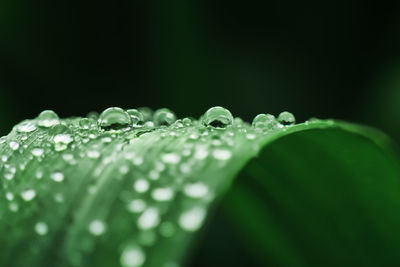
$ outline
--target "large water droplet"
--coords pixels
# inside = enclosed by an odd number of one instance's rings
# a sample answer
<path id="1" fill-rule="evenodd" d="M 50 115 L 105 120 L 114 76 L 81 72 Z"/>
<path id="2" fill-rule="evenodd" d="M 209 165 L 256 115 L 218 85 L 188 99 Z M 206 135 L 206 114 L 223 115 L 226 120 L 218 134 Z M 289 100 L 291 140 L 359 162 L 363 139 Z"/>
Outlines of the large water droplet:
<path id="1" fill-rule="evenodd" d="M 295 118 L 295 117 L 292 113 L 285 111 L 281 113 L 280 113 L 278 117 L 278 122 L 283 125 L 287 126 L 294 125 L 296 121 Z"/>
<path id="2" fill-rule="evenodd" d="M 48 128 L 60 123 L 58 115 L 53 111 L 51 110 L 45 110 L 39 114 L 37 118 L 37 122 L 38 126 L 44 127 Z"/>
<path id="3" fill-rule="evenodd" d="M 270 130 L 275 129 L 278 124 L 278 123 L 273 115 L 269 114 L 265 114 L 261 113 L 262 114 L 259 114 L 253 119 L 252 126 L 257 129 L 261 129 Z"/>
<path id="4" fill-rule="evenodd" d="M 129 109 L 125 112 L 127 112 L 131 118 L 132 122 L 132 125 L 135 126 L 144 121 L 144 117 L 142 113 L 136 109 Z"/>
<path id="5" fill-rule="evenodd" d="M 205 113 L 202 118 L 202 123 L 206 125 L 208 125 L 219 128 L 223 128 L 233 123 L 233 117 L 229 110 L 222 107 L 217 106 L 209 109 Z"/>
<path id="6" fill-rule="evenodd" d="M 30 121 L 26 121 L 21 123 L 17 126 L 17 130 L 18 132 L 22 132 L 26 133 L 34 131 L 37 129 L 35 125 L 35 124 Z"/>
<path id="7" fill-rule="evenodd" d="M 144 252 L 139 246 L 133 244 L 129 244 L 131 245 L 126 246 L 123 251 L 120 257 L 120 262 L 123 267 L 137 267 L 142 266 L 146 259 L 146 256 Z"/>
<path id="8" fill-rule="evenodd" d="M 112 107 L 103 111 L 100 115 L 98 120 L 98 124 L 101 128 L 105 130 L 114 129 L 119 129 L 127 127 L 131 125 L 131 118 L 129 114 L 125 111 L 122 109 L 118 107 Z"/>
<path id="9" fill-rule="evenodd" d="M 159 109 L 154 113 L 153 120 L 154 118 L 154 123 L 159 126 L 162 125 L 170 125 L 176 121 L 176 117 L 174 113 L 171 110 L 164 108 L 160 109 Z"/>

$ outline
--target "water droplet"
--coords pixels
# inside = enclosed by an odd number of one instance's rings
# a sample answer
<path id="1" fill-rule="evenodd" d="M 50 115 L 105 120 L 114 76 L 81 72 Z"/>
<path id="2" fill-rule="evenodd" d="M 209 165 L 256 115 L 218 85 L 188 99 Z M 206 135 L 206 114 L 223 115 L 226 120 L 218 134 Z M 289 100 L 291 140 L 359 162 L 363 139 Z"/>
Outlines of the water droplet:
<path id="1" fill-rule="evenodd" d="M 1 161 L 5 163 L 6 162 L 8 161 L 8 157 L 6 155 L 2 155 L 1 157 Z"/>
<path id="2" fill-rule="evenodd" d="M 185 230 L 191 232 L 198 230 L 201 226 L 205 217 L 206 213 L 206 210 L 202 207 L 194 207 L 182 213 L 179 218 L 179 224 L 183 230 Z"/>
<path id="3" fill-rule="evenodd" d="M 36 223 L 34 229 L 35 227 L 35 231 L 37 234 L 42 236 L 47 234 L 48 232 L 48 225 L 44 222 L 41 221 Z"/>
<path id="4" fill-rule="evenodd" d="M 45 110 L 39 114 L 37 118 L 37 122 L 38 126 L 48 128 L 60 123 L 58 115 L 53 111 L 51 110 Z"/>
<path id="5" fill-rule="evenodd" d="M 38 148 L 33 148 L 31 152 L 32 155 L 36 157 L 39 157 L 43 155 L 44 151 L 44 149 L 42 148 L 36 147 Z"/>
<path id="6" fill-rule="evenodd" d="M 79 120 L 79 124 L 82 129 L 87 130 L 93 126 L 95 125 L 95 121 L 93 119 L 89 118 L 82 118 Z"/>
<path id="7" fill-rule="evenodd" d="M 128 209 L 130 212 L 137 213 L 142 212 L 146 207 L 146 202 L 140 199 L 135 199 L 137 200 L 133 200 L 128 203 Z"/>
<path id="8" fill-rule="evenodd" d="M 112 107 L 103 111 L 100 115 L 98 120 L 98 124 L 101 128 L 105 130 L 114 129 L 119 129 L 127 127 L 131 125 L 131 118 L 129 114 L 125 111 L 122 109 L 118 107 Z"/>
<path id="9" fill-rule="evenodd" d="M 153 119 L 154 117 L 154 123 L 157 125 L 166 125 L 166 126 L 170 125 L 176 121 L 176 117 L 174 113 L 171 110 L 164 108 L 160 109 L 158 109 L 154 114 Z"/>
<path id="10" fill-rule="evenodd" d="M 197 183 L 188 184 L 184 186 L 184 193 L 188 196 L 194 198 L 201 198 L 207 195 L 209 190 L 207 185 L 201 182 L 195 182 Z"/>
<path id="11" fill-rule="evenodd" d="M 13 193 L 9 192 L 7 192 L 6 195 L 6 199 L 10 201 L 11 201 L 15 198 L 14 197 Z"/>
<path id="12" fill-rule="evenodd" d="M 136 180 L 134 184 L 134 188 L 137 192 L 142 193 L 147 191 L 149 187 L 149 182 L 146 180 L 142 178 L 141 178 L 137 180 Z"/>
<path id="13" fill-rule="evenodd" d="M 217 106 L 209 109 L 205 113 L 202 118 L 202 123 L 206 125 L 208 125 L 219 128 L 223 128 L 233 123 L 233 117 L 229 110 L 222 107 Z"/>
<path id="14" fill-rule="evenodd" d="M 173 188 L 167 187 L 163 187 L 165 188 L 157 188 L 152 191 L 152 196 L 154 200 L 159 201 L 168 201 L 173 197 L 174 193 L 172 189 Z"/>
<path id="15" fill-rule="evenodd" d="M 215 159 L 220 160 L 227 160 L 231 158 L 232 154 L 233 153 L 229 150 L 225 149 L 215 149 L 212 154 Z"/>
<path id="16" fill-rule="evenodd" d="M 50 177 L 53 181 L 58 182 L 62 182 L 64 179 L 64 174 L 61 172 L 54 172 L 50 174 Z"/>
<path id="17" fill-rule="evenodd" d="M 58 124 L 53 126 L 52 126 L 49 132 L 50 132 L 53 137 L 60 134 L 70 134 L 71 132 L 70 128 L 67 126 L 63 124 Z"/>
<path id="18" fill-rule="evenodd" d="M 93 220 L 89 225 L 89 230 L 92 235 L 99 236 L 105 233 L 106 229 L 106 226 L 104 222 L 100 220 Z"/>
<path id="19" fill-rule="evenodd" d="M 17 126 L 17 131 L 20 132 L 26 133 L 35 131 L 37 129 L 34 123 L 30 121 L 26 121 L 21 123 Z"/>
<path id="20" fill-rule="evenodd" d="M 144 121 L 144 117 L 142 113 L 136 109 L 129 109 L 125 112 L 127 112 L 131 118 L 132 122 L 132 125 L 135 126 Z"/>
<path id="21" fill-rule="evenodd" d="M 174 153 L 167 153 L 163 155 L 162 156 L 162 161 L 169 164 L 175 164 L 179 163 L 181 158 L 180 157 L 178 154 Z"/>
<path id="22" fill-rule="evenodd" d="M 137 222 L 139 229 L 146 230 L 151 229 L 155 227 L 159 224 L 160 220 L 159 215 L 159 211 L 157 208 L 153 207 L 148 207 L 141 215 L 138 219 L 138 222 Z"/>
<path id="23" fill-rule="evenodd" d="M 269 114 L 265 114 L 261 113 L 263 114 L 259 114 L 253 119 L 252 126 L 255 127 L 253 128 L 270 130 L 275 129 L 278 123 L 273 115 Z"/>
<path id="24" fill-rule="evenodd" d="M 146 256 L 142 249 L 138 246 L 133 244 L 129 244 L 131 245 L 126 246 L 121 254 L 120 259 L 121 266 L 126 267 L 137 267 L 142 266 L 146 259 Z"/>
<path id="25" fill-rule="evenodd" d="M 2 136 L 1 138 L 0 136 L 0 144 L 2 144 L 6 142 L 7 138 L 6 136 Z"/>
<path id="26" fill-rule="evenodd" d="M 29 190 L 26 190 L 22 192 L 21 191 L 21 196 L 23 199 L 23 200 L 27 201 L 31 201 L 36 195 L 36 191 L 32 189 L 27 189 Z"/>
<path id="27" fill-rule="evenodd" d="M 280 113 L 277 120 L 278 120 L 279 123 L 286 126 L 294 125 L 296 121 L 295 118 L 295 117 L 292 113 L 285 111 L 281 113 Z"/>
<path id="28" fill-rule="evenodd" d="M 90 159 L 91 158 L 95 159 L 100 157 L 100 152 L 96 150 L 89 150 L 88 152 L 87 150 L 87 155 Z"/>
<path id="29" fill-rule="evenodd" d="M 16 150 L 20 147 L 19 143 L 15 141 L 11 141 L 9 144 L 10 148 L 15 151 Z"/>

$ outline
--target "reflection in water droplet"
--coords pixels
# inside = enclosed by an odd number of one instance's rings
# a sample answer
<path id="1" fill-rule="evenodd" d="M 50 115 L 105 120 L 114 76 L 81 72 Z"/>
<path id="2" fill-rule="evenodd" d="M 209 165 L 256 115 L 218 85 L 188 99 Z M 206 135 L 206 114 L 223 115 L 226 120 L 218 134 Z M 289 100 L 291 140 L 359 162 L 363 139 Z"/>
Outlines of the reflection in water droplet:
<path id="1" fill-rule="evenodd" d="M 138 246 L 133 244 L 130 244 L 124 248 L 122 253 L 120 257 L 120 260 L 121 266 L 126 267 L 137 267 L 142 266 L 146 259 L 146 256 L 143 250 Z"/>
<path id="2" fill-rule="evenodd" d="M 205 113 L 202 118 L 202 123 L 206 125 L 208 125 L 219 128 L 223 128 L 233 123 L 233 117 L 229 110 L 222 107 L 217 106 L 209 109 Z"/>
<path id="3" fill-rule="evenodd" d="M 54 111 L 50 110 L 45 110 L 39 114 L 37 118 L 37 122 L 38 126 L 47 128 L 59 124 L 59 118 L 57 114 Z"/>
<path id="4" fill-rule="evenodd" d="M 103 111 L 100 115 L 98 120 L 98 124 L 101 128 L 105 130 L 114 129 L 119 129 L 127 127 L 131 125 L 131 118 L 127 112 L 122 109 L 118 107 L 112 107 Z"/>

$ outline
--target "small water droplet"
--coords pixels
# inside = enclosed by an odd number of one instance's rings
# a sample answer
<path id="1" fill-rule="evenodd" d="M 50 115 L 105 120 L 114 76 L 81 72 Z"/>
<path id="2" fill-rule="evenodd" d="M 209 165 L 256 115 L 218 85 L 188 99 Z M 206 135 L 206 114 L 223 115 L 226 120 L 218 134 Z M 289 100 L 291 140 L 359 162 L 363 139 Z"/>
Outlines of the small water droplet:
<path id="1" fill-rule="evenodd" d="M 140 199 L 136 199 L 129 202 L 127 207 L 130 212 L 134 213 L 138 213 L 143 211 L 146 207 L 146 202 Z"/>
<path id="2" fill-rule="evenodd" d="M 11 141 L 9 144 L 10 148 L 15 151 L 16 149 L 17 151 L 20 146 L 19 143 L 15 141 Z"/>
<path id="3" fill-rule="evenodd" d="M 141 178 L 137 180 L 136 180 L 134 184 L 134 188 L 137 192 L 142 193 L 146 192 L 148 190 L 149 186 L 149 182 L 146 180 L 142 178 Z"/>
<path id="4" fill-rule="evenodd" d="M 90 128 L 94 125 L 95 125 L 95 121 L 93 119 L 89 118 L 82 118 L 79 120 L 79 124 L 82 129 L 87 130 Z"/>
<path id="5" fill-rule="evenodd" d="M 29 190 L 26 190 L 22 192 L 21 191 L 21 196 L 23 199 L 23 200 L 27 201 L 31 201 L 36 195 L 36 191 L 32 189 L 27 189 Z"/>
<path id="6" fill-rule="evenodd" d="M 39 147 L 35 147 L 37 148 L 33 148 L 31 152 L 32 155 L 36 157 L 39 157 L 43 155 L 44 151 L 44 149 Z"/>
<path id="7" fill-rule="evenodd" d="M 62 182 L 64 179 L 64 174 L 61 172 L 54 172 L 50 174 L 50 177 L 53 181 L 58 182 Z"/>
<path id="8" fill-rule="evenodd" d="M 141 215 L 138 219 L 138 222 L 137 222 L 139 229 L 146 230 L 151 229 L 155 227 L 159 224 L 160 220 L 159 215 L 159 211 L 157 208 L 153 207 L 148 207 Z"/>
<path id="9" fill-rule="evenodd" d="M 279 123 L 285 126 L 287 126 L 294 125 L 296 121 L 295 118 L 295 117 L 292 113 L 285 111 L 281 113 L 280 113 L 277 120 L 278 120 Z"/>
<path id="10" fill-rule="evenodd" d="M 89 150 L 88 152 L 87 150 L 87 155 L 90 159 L 91 158 L 95 159 L 100 157 L 100 152 L 96 150 Z"/>
<path id="11" fill-rule="evenodd" d="M 162 156 L 162 161 L 169 164 L 175 164 L 179 163 L 181 159 L 179 155 L 175 153 L 167 153 L 163 155 Z"/>
<path id="12" fill-rule="evenodd" d="M 229 150 L 225 149 L 215 149 L 212 154 L 215 159 L 220 160 L 227 160 L 231 158 L 232 154 L 233 153 Z"/>
<path id="13" fill-rule="evenodd" d="M 185 230 L 191 232 L 198 230 L 201 226 L 205 217 L 206 213 L 206 210 L 202 207 L 194 207 L 182 213 L 179 218 L 179 224 L 183 230 Z"/>
<path id="14" fill-rule="evenodd" d="M 155 111 L 153 118 L 154 118 L 154 123 L 159 126 L 164 125 L 168 126 L 175 122 L 176 121 L 176 117 L 174 113 L 170 110 L 165 108 L 163 108 Z"/>
<path id="15" fill-rule="evenodd" d="M 201 182 L 195 182 L 197 183 L 188 184 L 184 186 L 184 193 L 188 196 L 194 198 L 201 198 L 207 195 L 209 191 L 208 186 L 205 184 Z"/>
<path id="16" fill-rule="evenodd" d="M 35 231 L 38 235 L 43 236 L 47 234 L 48 232 L 48 225 L 44 222 L 40 221 L 36 223 L 34 229 L 35 227 Z"/>
<path id="17" fill-rule="evenodd" d="M 165 187 L 161 188 L 157 188 L 152 191 L 152 198 L 157 201 L 167 201 L 171 200 L 174 194 L 174 191 L 169 187 Z"/>
<path id="18" fill-rule="evenodd" d="M 119 129 L 127 127 L 131 125 L 131 118 L 129 114 L 125 111 L 122 109 L 118 107 L 112 107 L 105 110 L 101 113 L 99 117 L 98 122 L 99 127 L 100 127 L 105 130 L 114 129 Z"/>
<path id="19" fill-rule="evenodd" d="M 20 132 L 26 133 L 35 131 L 37 129 L 34 123 L 30 121 L 26 121 L 21 123 L 17 125 L 17 131 Z"/>
<path id="20" fill-rule="evenodd" d="M 219 128 L 223 128 L 233 123 L 233 117 L 230 111 L 229 110 L 222 107 L 217 106 L 209 109 L 205 113 L 202 118 L 202 123 L 206 125 L 208 125 Z"/>
<path id="21" fill-rule="evenodd" d="M 89 231 L 92 235 L 99 236 L 105 233 L 106 229 L 106 226 L 104 222 L 100 220 L 93 220 L 89 225 Z"/>
<path id="22" fill-rule="evenodd" d="M 133 244 L 130 244 L 124 248 L 121 254 L 120 259 L 121 266 L 126 267 L 137 267 L 142 266 L 146 259 L 146 256 L 143 250 L 138 246 Z"/>
<path id="23" fill-rule="evenodd" d="M 6 195 L 5 194 L 7 200 L 11 201 L 15 198 L 14 197 L 13 193 L 9 192 L 7 192 Z"/>
<path id="24" fill-rule="evenodd" d="M 37 122 L 38 126 L 48 128 L 60 123 L 58 115 L 53 111 L 51 110 L 45 110 L 39 114 L 37 118 Z"/>

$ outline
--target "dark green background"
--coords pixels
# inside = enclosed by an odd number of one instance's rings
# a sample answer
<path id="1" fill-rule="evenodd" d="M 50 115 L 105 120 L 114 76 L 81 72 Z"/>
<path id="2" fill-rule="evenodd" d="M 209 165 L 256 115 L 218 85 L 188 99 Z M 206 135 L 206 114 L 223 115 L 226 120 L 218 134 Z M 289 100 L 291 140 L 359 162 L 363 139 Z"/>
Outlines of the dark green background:
<path id="1" fill-rule="evenodd" d="M 328 1 L 217 1 L 213 0 L 191 1 L 107 1 L 103 2 L 86 0 L 59 1 L 41 0 L 34 1 L 2 0 L 0 4 L 0 117 L 3 121 L 0 133 L 5 135 L 15 123 L 26 118 L 32 118 L 44 109 L 53 109 L 61 116 L 84 115 L 91 110 L 100 111 L 109 106 L 134 107 L 143 106 L 172 108 L 180 116 L 200 116 L 209 106 L 220 105 L 228 108 L 236 115 L 251 120 L 257 113 L 266 112 L 276 114 L 284 110 L 293 111 L 300 122 L 312 117 L 345 119 L 379 127 L 396 138 L 400 138 L 400 87 L 400 6 L 394 2 L 376 1 L 372 3 L 352 0 Z"/>

